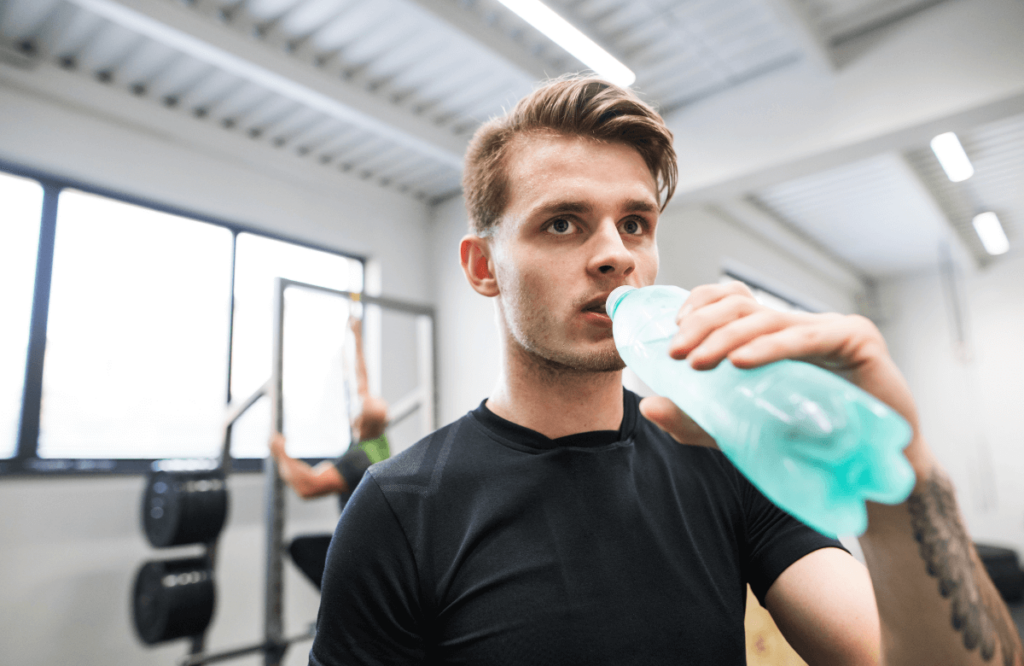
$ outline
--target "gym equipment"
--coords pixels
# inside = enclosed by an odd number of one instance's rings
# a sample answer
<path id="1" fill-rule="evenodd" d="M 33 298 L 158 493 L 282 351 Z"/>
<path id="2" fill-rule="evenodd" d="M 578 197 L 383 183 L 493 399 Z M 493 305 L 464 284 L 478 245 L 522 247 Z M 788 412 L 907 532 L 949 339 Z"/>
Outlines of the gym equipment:
<path id="1" fill-rule="evenodd" d="M 284 432 L 282 379 L 285 291 L 290 288 L 303 289 L 342 297 L 371 306 L 403 312 L 417 316 L 417 336 L 419 351 L 418 375 L 421 387 L 401 401 L 401 418 L 419 409 L 423 423 L 428 432 L 434 429 L 436 383 L 434 375 L 434 316 L 432 308 L 389 299 L 333 289 L 278 277 L 275 286 L 275 301 L 272 376 L 269 382 L 273 425 L 278 432 Z M 279 650 L 268 649 L 264 654 L 264 666 L 280 666 L 287 640 L 283 637 L 283 587 L 284 521 L 284 486 L 273 458 L 268 456 L 264 465 L 266 504 L 265 522 L 266 526 L 265 549 L 266 556 L 264 633 L 266 646 L 278 646 Z M 371 312 L 364 313 L 364 321 Z"/>
<path id="2" fill-rule="evenodd" d="M 997 590 L 1006 602 L 1012 603 L 1024 600 L 1024 572 L 1021 568 L 1018 558 L 1017 552 L 1012 549 L 993 545 L 980 544 L 976 543 L 975 547 L 979 557 Z"/>
<path id="3" fill-rule="evenodd" d="M 223 427 L 223 447 L 212 471 L 174 471 L 154 462 L 154 472 L 148 477 L 142 505 L 143 530 L 152 545 L 159 548 L 202 543 L 206 553 L 201 557 L 145 562 L 137 573 L 132 606 L 135 626 L 142 641 L 150 645 L 185 637 L 192 638 L 189 653 L 179 662 L 181 666 L 197 666 L 262 652 L 265 666 L 279 666 L 289 645 L 315 636 L 315 626 L 296 636 L 284 637 L 283 627 L 284 485 L 272 456 L 264 461 L 265 497 L 265 595 L 263 641 L 221 652 L 204 652 L 205 634 L 214 613 L 217 541 L 225 523 L 228 505 L 226 480 L 231 470 L 230 442 L 233 423 L 263 396 L 270 396 L 273 429 L 284 432 L 282 384 L 285 291 L 290 288 L 317 291 L 364 304 L 364 321 L 377 309 L 393 310 L 416 317 L 418 387 L 394 404 L 391 414 L 392 426 L 419 411 L 421 428 L 426 432 L 434 430 L 436 382 L 434 371 L 434 314 L 432 308 L 381 297 L 375 297 L 278 278 L 275 282 L 272 377 L 249 397 L 229 404 Z"/>
<path id="4" fill-rule="evenodd" d="M 215 604 L 215 591 L 213 571 L 209 560 L 205 556 L 172 560 L 150 561 L 143 564 L 136 574 L 133 596 L 133 617 L 136 630 L 142 642 L 151 645 L 178 638 L 202 634 L 207 628 L 212 618 Z"/>
<path id="5" fill-rule="evenodd" d="M 225 478 L 222 470 L 203 472 L 182 472 L 154 471 L 148 478 L 142 506 L 142 521 L 144 531 L 150 543 L 157 548 L 215 541 L 222 529 L 227 516 L 228 502 Z"/>

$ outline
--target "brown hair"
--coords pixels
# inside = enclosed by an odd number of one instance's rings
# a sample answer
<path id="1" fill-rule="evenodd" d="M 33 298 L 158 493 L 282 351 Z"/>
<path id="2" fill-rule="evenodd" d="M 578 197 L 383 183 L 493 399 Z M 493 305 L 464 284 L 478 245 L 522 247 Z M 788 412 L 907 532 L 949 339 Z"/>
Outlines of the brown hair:
<path id="1" fill-rule="evenodd" d="M 494 230 L 508 202 L 507 164 L 510 146 L 517 135 L 548 131 L 569 136 L 584 136 L 600 141 L 623 143 L 637 150 L 650 170 L 663 201 L 662 210 L 673 195 L 677 180 L 676 156 L 672 145 L 673 137 L 660 115 L 631 91 L 594 77 L 570 76 L 552 80 L 519 101 L 510 113 L 487 122 L 476 131 L 467 149 L 463 180 L 463 188 L 472 232 L 484 237 Z"/>

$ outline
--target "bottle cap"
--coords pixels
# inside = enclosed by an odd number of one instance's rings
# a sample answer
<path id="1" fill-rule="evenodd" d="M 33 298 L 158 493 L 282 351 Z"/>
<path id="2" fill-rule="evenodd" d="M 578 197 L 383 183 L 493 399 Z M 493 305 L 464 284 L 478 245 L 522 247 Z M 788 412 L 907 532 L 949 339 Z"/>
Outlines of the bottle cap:
<path id="1" fill-rule="evenodd" d="M 635 287 L 627 285 L 622 285 L 611 292 L 606 301 L 605 309 L 609 317 L 614 318 L 614 313 L 622 297 L 627 293 L 635 289 Z"/>

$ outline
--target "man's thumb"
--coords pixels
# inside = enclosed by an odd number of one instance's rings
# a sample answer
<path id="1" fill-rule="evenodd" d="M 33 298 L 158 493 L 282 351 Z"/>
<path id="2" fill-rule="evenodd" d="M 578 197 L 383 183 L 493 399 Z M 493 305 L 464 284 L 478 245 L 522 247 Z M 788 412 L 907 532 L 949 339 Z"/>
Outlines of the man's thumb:
<path id="1" fill-rule="evenodd" d="M 671 436 L 679 443 L 717 448 L 715 440 L 669 399 L 659 396 L 652 396 L 642 400 L 640 404 L 641 414 Z"/>

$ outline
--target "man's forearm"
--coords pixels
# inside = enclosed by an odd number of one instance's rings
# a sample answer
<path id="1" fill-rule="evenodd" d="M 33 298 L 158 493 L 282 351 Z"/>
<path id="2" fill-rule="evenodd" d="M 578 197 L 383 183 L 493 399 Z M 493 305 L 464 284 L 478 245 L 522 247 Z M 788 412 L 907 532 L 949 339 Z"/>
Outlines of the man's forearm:
<path id="1" fill-rule="evenodd" d="M 1005 606 L 976 553 L 958 510 L 952 483 L 939 466 L 933 464 L 921 471 L 916 486 L 906 503 L 895 506 L 869 504 L 869 529 L 861 541 L 875 590 L 882 627 L 882 655 L 885 664 L 995 664 L 1009 666 L 1024 664 L 1024 653 L 1019 635 Z"/>

